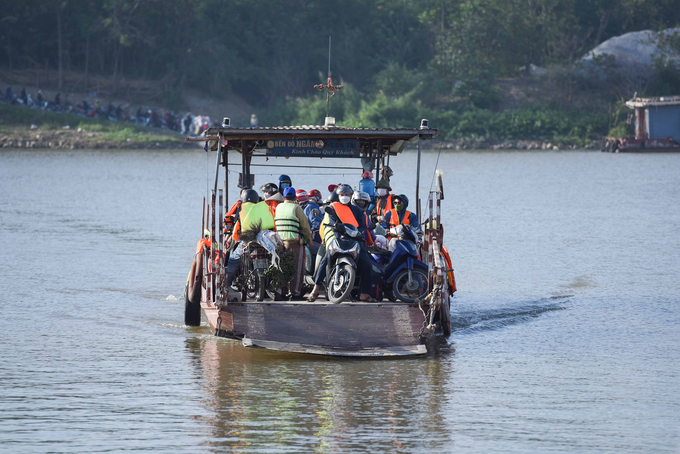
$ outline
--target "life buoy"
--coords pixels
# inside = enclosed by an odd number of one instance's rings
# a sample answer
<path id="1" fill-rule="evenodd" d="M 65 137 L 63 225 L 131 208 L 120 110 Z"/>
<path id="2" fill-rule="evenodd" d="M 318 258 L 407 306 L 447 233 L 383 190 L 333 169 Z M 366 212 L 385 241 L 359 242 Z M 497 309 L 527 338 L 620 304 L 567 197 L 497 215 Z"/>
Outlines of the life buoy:
<path id="1" fill-rule="evenodd" d="M 449 285 L 451 289 L 451 294 L 457 291 L 456 283 L 451 260 L 446 247 L 442 245 L 442 254 L 444 257 L 446 263 L 447 269 L 452 270 L 447 273 L 447 278 Z"/>

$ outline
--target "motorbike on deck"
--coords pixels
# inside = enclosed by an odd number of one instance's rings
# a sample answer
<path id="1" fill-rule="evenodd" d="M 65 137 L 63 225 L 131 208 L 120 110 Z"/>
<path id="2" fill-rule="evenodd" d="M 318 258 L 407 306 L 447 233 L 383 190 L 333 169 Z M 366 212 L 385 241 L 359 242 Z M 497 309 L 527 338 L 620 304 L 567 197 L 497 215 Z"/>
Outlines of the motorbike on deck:
<path id="1" fill-rule="evenodd" d="M 327 247 L 328 256 L 326 282 L 326 296 L 334 304 L 340 303 L 352 296 L 356 298 L 358 291 L 361 276 L 357 276 L 357 265 L 361 248 L 361 244 L 364 240 L 363 235 L 357 228 L 350 224 L 342 224 L 338 222 L 334 227 L 335 236 L 329 243 Z M 379 302 L 382 298 L 381 284 L 383 279 L 383 270 L 371 256 L 371 279 L 376 292 L 377 299 Z"/>
<path id="2" fill-rule="evenodd" d="M 263 301 L 265 297 L 270 297 L 274 301 L 277 289 L 273 288 L 267 275 L 267 270 L 272 267 L 279 267 L 279 257 L 276 252 L 277 246 L 281 241 L 276 233 L 268 230 L 263 230 L 256 234 L 254 239 L 238 246 L 234 252 L 235 256 L 240 255 L 240 271 L 239 275 L 236 279 L 236 286 L 241 293 L 241 297 L 244 302 L 247 298 Z"/>
<path id="3" fill-rule="evenodd" d="M 420 296 L 427 293 L 428 275 L 428 268 L 426 264 L 418 259 L 418 252 L 416 247 L 417 233 L 410 225 L 401 224 L 391 229 L 392 238 L 389 243 L 390 255 L 382 254 L 378 257 L 379 261 L 384 267 L 384 282 L 388 297 L 394 301 L 398 299 L 407 303 L 412 303 Z"/>
<path id="4" fill-rule="evenodd" d="M 240 274 L 236 281 L 241 294 L 242 301 L 249 299 L 255 299 L 262 302 L 267 296 L 273 299 L 275 290 L 270 288 L 268 280 L 265 271 L 269 268 L 271 261 L 271 254 L 256 241 L 252 241 L 245 246 L 241 259 Z"/>

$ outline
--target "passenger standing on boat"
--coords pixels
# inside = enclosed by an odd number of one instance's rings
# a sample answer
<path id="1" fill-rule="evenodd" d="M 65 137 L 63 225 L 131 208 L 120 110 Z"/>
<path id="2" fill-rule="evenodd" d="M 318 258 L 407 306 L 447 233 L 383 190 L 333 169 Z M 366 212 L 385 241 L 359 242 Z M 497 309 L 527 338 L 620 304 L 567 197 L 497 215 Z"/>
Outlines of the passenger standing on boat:
<path id="1" fill-rule="evenodd" d="M 280 175 L 278 179 L 279 184 L 278 187 L 278 191 L 283 194 L 284 190 L 284 189 L 288 188 L 292 186 L 292 181 L 288 175 Z"/>
<path id="2" fill-rule="evenodd" d="M 326 246 L 335 236 L 333 228 L 336 222 L 353 225 L 363 234 L 367 231 L 367 227 L 364 214 L 357 207 L 350 204 L 353 191 L 348 184 L 340 184 L 335 191 L 338 197 L 338 202 L 333 202 L 327 207 L 321 227 L 320 234 Z M 360 301 L 375 302 L 376 300 L 369 295 L 372 286 L 371 277 L 371 263 L 364 243 L 362 244 L 357 263 L 357 275 L 361 276 L 360 293 Z M 326 278 L 328 257 L 328 253 L 326 252 L 318 267 L 317 274 L 315 280 L 315 285 L 308 299 L 311 302 L 315 301 L 322 289 L 322 285 Z"/>
<path id="3" fill-rule="evenodd" d="M 383 225 L 388 234 L 388 239 L 395 237 L 395 233 L 394 228 L 400 224 L 409 225 L 415 230 L 416 234 L 420 235 L 421 231 L 417 216 L 416 214 L 406 210 L 409 200 L 404 194 L 400 194 L 393 197 L 394 208 L 388 211 L 385 215 Z"/>
<path id="4" fill-rule="evenodd" d="M 197 254 L 202 251 L 202 250 L 204 246 L 209 249 L 211 245 L 210 237 L 211 237 L 210 231 L 206 228 L 204 231 L 204 237 L 197 243 L 196 254 Z"/>
<path id="5" fill-rule="evenodd" d="M 297 190 L 296 193 L 297 199 L 307 218 L 312 232 L 312 238 L 314 245 L 310 245 L 310 249 L 312 249 L 312 254 L 315 254 L 319 244 L 321 243 L 320 237 L 318 232 L 323 219 L 320 208 L 315 199 L 309 196 L 307 192 L 303 190 Z"/>
<path id="6" fill-rule="evenodd" d="M 392 190 L 390 186 L 389 180 L 382 178 L 384 179 L 379 180 L 375 187 L 377 195 L 376 206 L 372 218 L 376 222 L 383 223 L 386 212 L 387 212 L 393 208 L 393 195 L 389 193 Z"/>
<path id="7" fill-rule="evenodd" d="M 299 299 L 301 296 L 305 267 L 305 245 L 311 245 L 312 241 L 310 226 L 306 216 L 303 210 L 297 203 L 296 191 L 293 187 L 284 188 L 284 202 L 278 205 L 275 218 L 276 230 L 283 243 L 286 250 L 292 253 L 295 259 L 295 273 L 290 283 L 289 288 L 290 294 L 293 299 Z"/>

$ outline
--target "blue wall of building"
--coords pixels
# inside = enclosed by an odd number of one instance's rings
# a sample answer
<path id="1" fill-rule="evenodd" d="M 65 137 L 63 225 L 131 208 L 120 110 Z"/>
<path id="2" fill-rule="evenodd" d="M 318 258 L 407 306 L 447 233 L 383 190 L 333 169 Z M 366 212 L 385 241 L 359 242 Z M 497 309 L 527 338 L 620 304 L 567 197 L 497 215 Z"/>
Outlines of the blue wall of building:
<path id="1" fill-rule="evenodd" d="M 675 141 L 680 142 L 680 105 L 675 105 L 671 106 L 655 106 L 646 108 L 649 119 L 649 138 L 654 139 L 672 137 Z"/>

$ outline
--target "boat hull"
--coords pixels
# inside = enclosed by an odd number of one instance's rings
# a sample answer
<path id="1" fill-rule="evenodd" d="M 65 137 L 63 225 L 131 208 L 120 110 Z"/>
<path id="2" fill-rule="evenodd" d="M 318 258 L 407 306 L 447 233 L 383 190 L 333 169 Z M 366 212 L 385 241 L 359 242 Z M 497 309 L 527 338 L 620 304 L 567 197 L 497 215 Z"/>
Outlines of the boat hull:
<path id="1" fill-rule="evenodd" d="M 280 351 L 336 356 L 399 356 L 424 354 L 428 351 L 420 339 L 424 318 L 418 306 L 414 304 L 388 302 L 384 303 L 351 303 L 333 304 L 321 302 L 240 302 L 228 304 L 222 311 L 207 303 L 202 305 L 212 331 L 218 336 L 241 339 L 245 347 L 257 347 Z"/>

